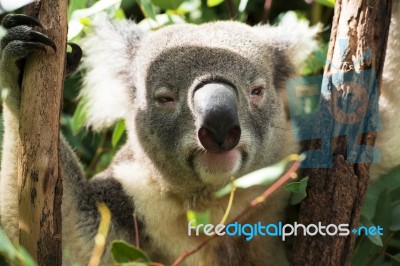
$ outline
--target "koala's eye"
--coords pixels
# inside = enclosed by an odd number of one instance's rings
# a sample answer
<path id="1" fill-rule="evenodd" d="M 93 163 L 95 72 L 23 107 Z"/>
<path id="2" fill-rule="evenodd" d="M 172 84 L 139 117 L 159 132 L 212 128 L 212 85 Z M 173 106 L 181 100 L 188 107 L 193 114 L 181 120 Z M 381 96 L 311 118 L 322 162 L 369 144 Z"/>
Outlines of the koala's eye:
<path id="1" fill-rule="evenodd" d="M 252 88 L 250 95 L 253 96 L 262 96 L 263 94 L 264 89 L 261 87 L 257 87 L 253 89 Z"/>
<path id="2" fill-rule="evenodd" d="M 265 92 L 265 88 L 264 85 L 254 85 L 256 86 L 251 86 L 249 90 L 249 99 L 251 103 L 256 104 L 257 104 L 262 101 Z"/>
<path id="3" fill-rule="evenodd" d="M 174 107 L 176 103 L 176 101 L 174 93 L 170 90 L 166 88 L 163 88 L 161 89 L 155 93 L 154 97 L 156 102 L 159 106 L 166 107 Z"/>
<path id="4" fill-rule="evenodd" d="M 162 103 L 174 102 L 174 98 L 170 97 L 158 97 L 156 98 L 157 102 Z"/>

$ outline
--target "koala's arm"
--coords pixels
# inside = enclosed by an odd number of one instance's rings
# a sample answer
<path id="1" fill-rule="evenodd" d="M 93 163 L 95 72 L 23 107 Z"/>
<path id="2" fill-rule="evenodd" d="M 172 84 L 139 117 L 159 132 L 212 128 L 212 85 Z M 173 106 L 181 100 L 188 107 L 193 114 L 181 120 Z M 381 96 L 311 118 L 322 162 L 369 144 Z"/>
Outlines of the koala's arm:
<path id="1" fill-rule="evenodd" d="M 7 31 L 1 40 L 0 53 L 0 85 L 4 95 L 3 102 L 4 131 L 3 152 L 1 166 L 0 189 L 0 208 L 1 226 L 14 243 L 18 243 L 18 198 L 17 167 L 18 159 L 17 152 L 19 129 L 19 122 L 20 98 L 22 75 L 21 71 L 26 57 L 37 52 L 46 51 L 50 48 L 56 49 L 55 45 L 51 39 L 33 28 L 37 26 L 38 30 L 42 27 L 39 22 L 32 18 L 22 15 L 8 15 L 3 19 L 2 24 Z M 112 171 L 105 171 L 87 182 L 82 168 L 76 156 L 64 138 L 60 135 L 60 166 L 63 179 L 63 200 L 62 204 L 63 226 L 63 250 L 71 255 L 69 259 L 82 263 L 87 262 L 91 253 L 100 218 L 97 209 L 97 203 L 105 202 L 111 210 L 113 219 L 110 235 L 115 237 L 119 236 L 126 229 L 132 232 L 133 224 L 132 216 L 133 210 L 132 201 L 124 195 L 121 184 L 113 179 Z M 72 54 L 67 54 L 67 72 L 76 67 L 76 61 L 82 52 L 79 47 L 72 45 Z M 74 54 L 74 48 L 79 50 Z M 117 212 L 124 209 L 126 212 Z"/>

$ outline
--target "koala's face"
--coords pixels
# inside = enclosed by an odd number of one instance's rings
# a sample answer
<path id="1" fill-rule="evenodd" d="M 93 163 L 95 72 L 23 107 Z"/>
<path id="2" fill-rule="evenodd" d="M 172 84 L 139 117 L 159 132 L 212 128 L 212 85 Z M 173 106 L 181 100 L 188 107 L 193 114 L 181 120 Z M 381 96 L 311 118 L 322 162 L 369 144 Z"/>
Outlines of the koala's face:
<path id="1" fill-rule="evenodd" d="M 232 22 L 219 22 L 200 26 L 186 25 L 171 26 L 149 34 L 142 41 L 135 57 L 136 75 L 134 82 L 136 93 L 133 115 L 129 132 L 131 139 L 137 139 L 136 145 L 140 145 L 146 155 L 173 187 L 180 187 L 186 191 L 190 188 L 209 187 L 216 189 L 229 182 L 232 176 L 236 177 L 265 166 L 280 159 L 284 138 L 285 116 L 279 91 L 282 78 L 291 71 L 291 65 L 261 38 L 255 28 Z"/>

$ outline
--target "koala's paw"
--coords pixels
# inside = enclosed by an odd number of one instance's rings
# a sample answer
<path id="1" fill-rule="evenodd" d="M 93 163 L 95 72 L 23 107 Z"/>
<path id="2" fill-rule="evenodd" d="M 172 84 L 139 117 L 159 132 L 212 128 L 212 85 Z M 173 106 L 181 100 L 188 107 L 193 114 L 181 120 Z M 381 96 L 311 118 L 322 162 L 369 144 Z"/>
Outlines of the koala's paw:
<path id="1" fill-rule="evenodd" d="M 5 35 L 1 40 L 0 44 L 1 52 L 1 66 L 6 70 L 10 71 L 9 67 L 14 68 L 16 65 L 19 71 L 19 62 L 35 51 L 47 51 L 46 46 L 51 47 L 55 52 L 57 48 L 55 44 L 49 37 L 42 33 L 33 29 L 33 27 L 43 28 L 41 24 L 35 19 L 25 15 L 15 14 L 9 14 L 2 20 L 2 25 L 7 31 Z M 11 74 L 18 74 L 16 73 L 8 73 Z"/>
<path id="2" fill-rule="evenodd" d="M 78 68 L 80 61 L 82 57 L 82 50 L 79 45 L 78 45 L 74 43 L 68 43 L 68 44 L 71 48 L 71 52 L 68 52 L 66 58 L 67 63 L 66 64 L 66 74 L 67 76 L 73 73 Z"/>
<path id="3" fill-rule="evenodd" d="M 35 19 L 31 17 L 25 15 L 15 14 L 10 14 L 5 17 L 2 22 L 2 25 L 7 31 L 6 35 L 1 39 L 1 45 L 2 53 L 13 57 L 18 60 L 25 57 L 31 53 L 36 50 L 47 51 L 45 46 L 50 46 L 55 52 L 57 48 L 55 44 L 49 37 L 42 33 L 38 31 L 33 30 L 33 27 L 43 28 L 41 24 Z"/>

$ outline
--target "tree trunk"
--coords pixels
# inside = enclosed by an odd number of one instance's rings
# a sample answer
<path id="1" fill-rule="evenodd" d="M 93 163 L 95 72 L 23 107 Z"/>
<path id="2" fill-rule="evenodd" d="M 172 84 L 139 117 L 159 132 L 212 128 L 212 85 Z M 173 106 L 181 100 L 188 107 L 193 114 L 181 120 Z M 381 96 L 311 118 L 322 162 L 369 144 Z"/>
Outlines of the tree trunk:
<path id="1" fill-rule="evenodd" d="M 58 49 L 56 53 L 50 50 L 45 54 L 37 54 L 26 61 L 22 86 L 21 104 L 20 143 L 18 166 L 19 204 L 19 216 L 20 242 L 40 265 L 62 265 L 61 240 L 61 220 L 62 179 L 60 175 L 59 162 L 59 138 L 60 134 L 59 123 L 65 67 L 67 26 L 67 7 L 68 1 L 62 0 L 42 0 L 36 2 L 30 9 L 29 15 L 37 18 L 45 28 L 44 33 L 53 39 Z"/>
<path id="2" fill-rule="evenodd" d="M 369 175 L 369 167 L 373 157 L 373 147 L 376 135 L 378 116 L 377 103 L 389 29 L 391 12 L 391 0 L 337 0 L 336 4 L 327 62 L 323 78 L 319 111 L 314 137 L 309 143 L 308 150 L 314 150 L 308 157 L 309 167 L 322 167 L 318 168 L 306 169 L 306 174 L 309 178 L 307 199 L 301 204 L 299 222 L 306 225 L 311 224 L 349 224 L 349 230 L 357 228 L 361 210 L 365 196 Z M 350 265 L 355 242 L 356 235 L 351 232 L 346 236 L 323 236 L 319 234 L 312 236 L 305 236 L 301 234 L 297 236 L 292 261 L 294 265 Z M 354 102 L 358 102 L 358 106 L 354 108 Z M 315 152 L 322 148 L 323 152 Z M 316 161 L 319 166 L 313 166 Z"/>

